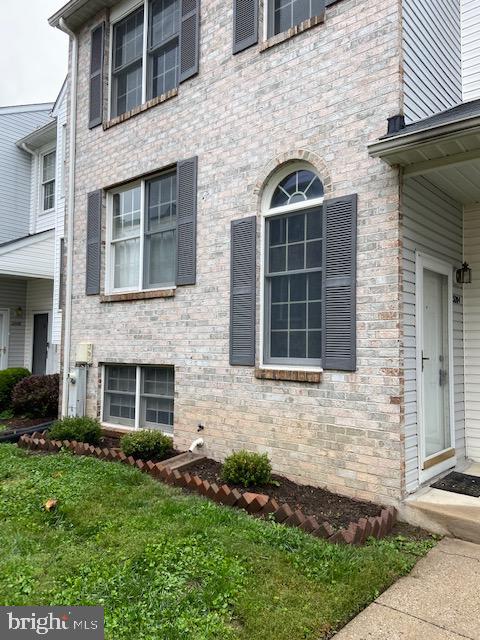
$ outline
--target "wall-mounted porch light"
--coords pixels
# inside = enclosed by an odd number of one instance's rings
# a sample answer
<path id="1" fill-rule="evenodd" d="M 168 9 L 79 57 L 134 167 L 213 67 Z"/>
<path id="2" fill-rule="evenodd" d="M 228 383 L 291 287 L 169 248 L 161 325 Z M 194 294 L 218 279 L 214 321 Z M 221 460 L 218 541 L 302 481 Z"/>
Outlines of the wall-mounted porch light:
<path id="1" fill-rule="evenodd" d="M 15 309 L 15 317 L 20 318 L 23 316 L 23 308 L 20 306 Z"/>
<path id="2" fill-rule="evenodd" d="M 472 270 L 469 266 L 467 262 L 464 262 L 461 268 L 456 270 L 456 282 L 459 284 L 472 284 Z"/>

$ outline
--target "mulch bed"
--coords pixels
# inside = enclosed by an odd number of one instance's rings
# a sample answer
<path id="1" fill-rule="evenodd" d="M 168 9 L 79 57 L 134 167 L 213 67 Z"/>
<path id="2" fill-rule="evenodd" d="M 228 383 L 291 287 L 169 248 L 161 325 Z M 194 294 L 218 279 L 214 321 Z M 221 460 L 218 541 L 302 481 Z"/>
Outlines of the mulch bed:
<path id="1" fill-rule="evenodd" d="M 319 523 L 327 521 L 335 528 L 347 527 L 350 523 L 366 517 L 374 517 L 380 515 L 382 507 L 372 503 L 353 499 L 333 493 L 321 488 L 298 484 L 282 476 L 272 475 L 273 480 L 279 483 L 279 487 L 272 485 L 250 487 L 246 489 L 242 486 L 227 483 L 231 489 L 236 488 L 242 491 L 265 494 L 274 499 L 280 504 L 287 503 L 293 510 L 300 509 L 305 516 L 314 516 Z M 198 475 L 204 480 L 220 485 L 225 484 L 221 478 L 222 464 L 210 459 L 205 459 L 188 468 L 188 473 Z"/>
<path id="2" fill-rule="evenodd" d="M 57 418 L 35 418 L 35 419 L 15 417 L 7 420 L 0 420 L 0 431 L 9 430 L 17 428 L 24 428 L 43 424 L 47 423 L 56 419 Z"/>

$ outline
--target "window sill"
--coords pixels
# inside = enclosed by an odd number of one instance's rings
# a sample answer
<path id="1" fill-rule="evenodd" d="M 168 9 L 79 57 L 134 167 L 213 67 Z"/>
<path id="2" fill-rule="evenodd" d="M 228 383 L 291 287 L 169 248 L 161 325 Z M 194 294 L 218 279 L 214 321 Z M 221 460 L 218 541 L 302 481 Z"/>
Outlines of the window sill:
<path id="1" fill-rule="evenodd" d="M 118 293 L 100 296 L 100 303 L 124 302 L 129 301 L 162 298 L 170 298 L 175 296 L 176 288 L 170 288 L 166 289 L 152 290 L 137 292 L 132 292 Z"/>
<path id="2" fill-rule="evenodd" d="M 291 38 L 320 24 L 324 23 L 325 19 L 325 12 L 322 14 L 308 19 L 286 31 L 271 37 L 260 44 L 259 51 L 262 52 L 267 50 Z"/>
<path id="3" fill-rule="evenodd" d="M 126 112 L 103 123 L 103 129 L 106 130 L 123 122 L 130 119 L 135 116 L 168 100 L 178 95 L 178 88 L 174 88 L 166 93 L 156 97 Z"/>
<path id="4" fill-rule="evenodd" d="M 255 367 L 255 377 L 258 379 L 284 381 L 315 383 L 320 383 L 322 380 L 322 371 L 304 370 L 270 369 Z"/>

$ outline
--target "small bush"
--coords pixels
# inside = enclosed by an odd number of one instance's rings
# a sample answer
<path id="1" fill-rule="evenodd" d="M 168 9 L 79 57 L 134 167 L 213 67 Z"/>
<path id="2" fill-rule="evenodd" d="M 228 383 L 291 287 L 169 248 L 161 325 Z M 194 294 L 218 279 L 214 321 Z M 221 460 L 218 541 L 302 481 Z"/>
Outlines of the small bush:
<path id="1" fill-rule="evenodd" d="M 245 450 L 241 450 L 232 454 L 226 458 L 222 468 L 222 478 L 225 482 L 229 482 L 235 484 L 239 484 L 245 487 L 256 485 L 265 485 L 271 483 L 271 476 L 272 468 L 267 454 L 261 454 L 249 452 Z"/>
<path id="2" fill-rule="evenodd" d="M 51 375 L 35 375 L 26 377 L 16 384 L 12 393 L 12 406 L 16 415 L 21 415 L 30 418 L 39 418 L 54 417 L 58 415 L 59 389 L 59 374 Z"/>
<path id="3" fill-rule="evenodd" d="M 98 420 L 88 417 L 67 417 L 54 423 L 49 432 L 49 437 L 53 440 L 75 440 L 78 442 L 85 442 L 94 445 L 98 444 L 101 436 L 101 427 Z"/>
<path id="4" fill-rule="evenodd" d="M 149 430 L 143 430 L 134 432 L 127 434 L 121 438 L 121 447 L 126 456 L 131 456 L 145 460 L 154 460 L 163 458 L 172 450 L 173 446 L 172 439 L 165 435 L 159 431 Z"/>
<path id="5" fill-rule="evenodd" d="M 10 368 L 0 371 L 0 412 L 11 408 L 12 394 L 14 388 L 18 382 L 30 375 L 30 372 L 24 368 Z"/>

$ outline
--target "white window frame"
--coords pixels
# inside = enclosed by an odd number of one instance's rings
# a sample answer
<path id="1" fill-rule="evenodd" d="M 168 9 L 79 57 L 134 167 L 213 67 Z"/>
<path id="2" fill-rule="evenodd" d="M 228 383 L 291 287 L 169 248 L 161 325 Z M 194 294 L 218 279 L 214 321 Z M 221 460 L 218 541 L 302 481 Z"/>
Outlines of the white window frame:
<path id="1" fill-rule="evenodd" d="M 285 31 L 269 36 L 270 16 L 272 11 L 271 4 L 275 0 L 264 0 L 263 9 L 263 38 L 266 42 L 269 38 L 274 38 L 281 35 L 282 33 L 286 33 Z M 310 19 L 316 17 L 317 13 L 310 17 Z M 298 26 L 297 24 L 293 27 Z"/>
<path id="2" fill-rule="evenodd" d="M 108 294 L 135 293 L 176 289 L 176 284 L 158 286 L 147 288 L 143 287 L 145 276 L 145 267 L 144 263 L 146 202 L 146 183 L 165 173 L 170 173 L 176 169 L 168 169 L 151 176 L 137 180 L 107 192 L 107 219 L 106 230 L 107 234 L 106 257 L 105 282 L 105 292 Z M 141 188 L 140 208 L 141 208 L 139 237 L 140 241 L 139 254 L 139 277 L 137 287 L 114 288 L 115 269 L 114 252 L 112 249 L 113 239 L 113 196 L 124 191 L 132 189 L 138 186 Z"/>
<path id="3" fill-rule="evenodd" d="M 148 34 L 150 19 L 150 0 L 125 0 L 111 10 L 110 19 L 109 41 L 110 43 L 109 68 L 108 76 L 109 78 L 108 103 L 108 119 L 112 118 L 113 61 L 114 53 L 113 47 L 114 33 L 114 28 L 119 22 L 138 9 L 143 6 L 144 15 L 143 36 L 142 67 L 142 93 L 141 104 L 147 103 L 148 85 L 148 79 L 147 75 L 148 69 Z"/>
<path id="4" fill-rule="evenodd" d="M 112 362 L 101 365 L 102 378 L 101 381 L 101 421 L 102 426 L 113 429 L 126 432 L 134 430 L 136 431 L 140 430 L 149 429 L 161 432 L 169 437 L 173 437 L 175 424 L 175 385 L 173 398 L 174 402 L 174 423 L 172 426 L 172 433 L 166 431 L 160 428 L 154 429 L 147 427 L 140 427 L 141 397 L 142 399 L 141 388 L 142 370 L 148 368 L 160 368 L 169 367 L 174 369 L 175 376 L 175 366 L 170 364 L 154 365 L 142 365 L 123 363 L 116 363 Z M 108 367 L 114 367 L 116 366 L 135 367 L 136 371 L 135 409 L 135 423 L 133 427 L 109 422 L 105 419 L 105 413 L 106 371 Z"/>
<path id="5" fill-rule="evenodd" d="M 40 150 L 38 154 L 38 190 L 37 197 L 38 205 L 37 209 L 39 215 L 43 215 L 51 213 L 55 211 L 57 196 L 57 160 L 56 145 L 54 144 Z M 43 177 L 43 172 L 44 158 L 53 152 L 55 153 L 54 179 L 44 182 Z M 54 184 L 54 206 L 49 209 L 43 209 L 44 199 L 44 185 L 48 182 L 53 182 Z"/>
<path id="6" fill-rule="evenodd" d="M 265 332 L 266 318 L 265 295 L 266 253 L 265 249 L 266 235 L 266 224 L 268 219 L 286 213 L 314 208 L 323 205 L 324 197 L 318 198 L 280 207 L 271 208 L 270 204 L 275 190 L 280 182 L 290 174 L 300 170 L 312 171 L 318 176 L 318 172 L 308 162 L 288 162 L 271 177 L 263 192 L 261 200 L 260 278 L 260 338 L 259 342 L 260 354 L 260 360 L 259 369 L 272 369 L 286 371 L 298 371 L 323 372 L 323 367 L 306 364 L 291 365 L 265 362 Z"/>

